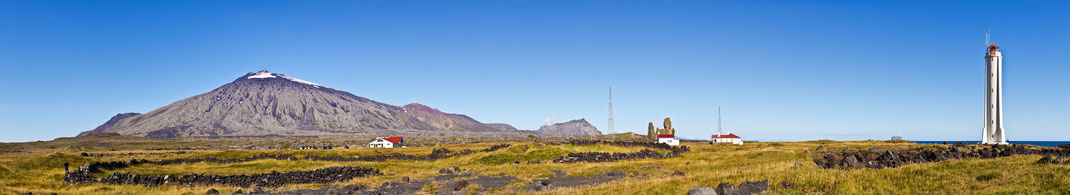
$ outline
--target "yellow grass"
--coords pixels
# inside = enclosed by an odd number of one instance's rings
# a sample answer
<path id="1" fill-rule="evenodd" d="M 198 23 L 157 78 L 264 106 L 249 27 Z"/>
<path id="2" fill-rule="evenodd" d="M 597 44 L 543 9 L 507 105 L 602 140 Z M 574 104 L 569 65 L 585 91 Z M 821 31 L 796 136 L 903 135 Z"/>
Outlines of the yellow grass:
<path id="1" fill-rule="evenodd" d="M 742 146 L 699 143 L 684 143 L 693 150 L 678 157 L 665 159 L 648 159 L 602 163 L 584 163 L 562 164 L 548 162 L 554 158 L 572 152 L 598 151 L 607 152 L 634 152 L 643 148 L 598 145 L 593 146 L 549 145 L 534 143 L 512 143 L 512 147 L 489 153 L 482 153 L 433 161 L 337 162 L 297 160 L 259 160 L 232 164 L 206 163 L 159 165 L 141 165 L 109 171 L 143 174 L 244 174 L 306 170 L 332 166 L 364 166 L 380 169 L 385 175 L 350 180 L 341 184 L 363 184 L 376 187 L 384 181 L 397 180 L 404 176 L 419 180 L 438 175 L 437 170 L 455 166 L 485 175 L 503 174 L 524 178 L 506 187 L 513 188 L 531 184 L 528 179 L 554 177 L 550 170 L 561 170 L 572 176 L 592 176 L 611 170 L 618 170 L 630 173 L 628 177 L 604 184 L 536 193 L 559 194 L 684 194 L 694 186 L 714 186 L 723 182 L 737 183 L 770 179 L 771 187 L 767 194 L 1064 194 L 1070 192 L 1070 165 L 1042 165 L 1033 163 L 1041 156 L 1022 155 L 993 159 L 963 159 L 936 163 L 914 164 L 897 168 L 879 169 L 830 170 L 817 168 L 810 158 L 813 149 L 822 145 L 826 148 L 886 148 L 931 147 L 910 143 L 895 143 L 879 141 L 838 142 L 825 140 L 804 142 L 748 143 Z M 389 149 L 362 148 L 323 150 L 219 150 L 197 151 L 192 154 L 154 154 L 129 156 L 83 157 L 77 152 L 62 152 L 63 144 L 57 149 L 51 149 L 47 152 L 6 154 L 0 155 L 0 194 L 32 192 L 36 194 L 58 193 L 65 194 L 202 194 L 212 187 L 226 194 L 242 188 L 221 186 L 203 186 L 193 187 L 173 186 L 151 187 L 125 185 L 73 184 L 62 183 L 62 162 L 67 161 L 74 167 L 93 161 L 128 160 L 132 158 L 157 160 L 162 159 L 211 157 L 222 158 L 242 158 L 262 153 L 291 154 L 296 156 L 313 155 L 355 156 L 397 152 L 416 155 L 427 155 L 435 147 L 416 147 Z M 466 149 L 480 150 L 496 143 L 439 145 L 454 151 Z M 156 150 L 130 150 L 126 151 L 97 151 L 93 153 L 168 152 Z M 317 187 L 325 184 L 288 185 L 278 190 Z M 493 195 L 519 193 L 508 190 L 490 190 Z M 780 181 L 796 183 L 794 188 L 779 188 Z M 675 171 L 683 171 L 685 176 L 669 176 Z M 803 163 L 804 167 L 792 168 L 796 161 Z M 537 159 L 541 164 L 526 164 Z M 425 189 L 424 193 L 431 193 L 433 189 Z M 474 185 L 470 189 L 482 188 Z"/>

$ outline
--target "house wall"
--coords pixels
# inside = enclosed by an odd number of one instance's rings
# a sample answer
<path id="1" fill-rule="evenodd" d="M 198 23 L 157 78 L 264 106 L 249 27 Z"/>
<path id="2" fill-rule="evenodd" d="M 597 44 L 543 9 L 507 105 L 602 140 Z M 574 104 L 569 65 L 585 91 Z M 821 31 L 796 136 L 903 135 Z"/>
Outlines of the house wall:
<path id="1" fill-rule="evenodd" d="M 674 138 L 659 138 L 658 141 L 658 143 L 665 143 L 669 145 L 679 145 L 679 140 L 678 140 Z"/>
<path id="2" fill-rule="evenodd" d="M 387 142 L 383 140 L 377 140 L 368 144 L 368 147 L 373 148 L 392 148 L 394 147 L 392 143 L 391 142 Z"/>
<path id="3" fill-rule="evenodd" d="M 719 138 L 717 139 L 713 139 L 712 142 L 717 143 L 730 143 L 735 144 L 742 145 L 742 140 L 737 138 Z"/>

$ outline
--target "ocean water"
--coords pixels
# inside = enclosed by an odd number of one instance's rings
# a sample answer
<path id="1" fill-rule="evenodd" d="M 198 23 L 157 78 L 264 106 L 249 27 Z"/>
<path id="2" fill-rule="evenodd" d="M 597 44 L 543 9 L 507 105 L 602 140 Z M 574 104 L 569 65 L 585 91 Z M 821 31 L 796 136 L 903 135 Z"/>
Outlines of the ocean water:
<path id="1" fill-rule="evenodd" d="M 1066 144 L 1070 144 L 1070 141 L 1009 141 L 1010 143 L 1015 144 L 1024 144 L 1040 146 L 1046 146 L 1051 147 Z M 941 144 L 945 141 L 911 141 L 920 144 Z M 946 141 L 950 144 L 957 143 L 969 143 L 973 144 L 980 143 L 980 141 Z"/>

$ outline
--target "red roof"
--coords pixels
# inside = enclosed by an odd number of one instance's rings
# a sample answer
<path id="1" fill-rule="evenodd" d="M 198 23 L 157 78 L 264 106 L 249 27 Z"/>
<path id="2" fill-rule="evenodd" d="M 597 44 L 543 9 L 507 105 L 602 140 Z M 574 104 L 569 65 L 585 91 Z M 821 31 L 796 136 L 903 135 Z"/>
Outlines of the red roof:
<path id="1" fill-rule="evenodd" d="M 396 144 L 401 142 L 404 139 L 400 136 L 395 136 L 397 137 L 387 137 L 383 138 L 383 140 Z"/>
<path id="2" fill-rule="evenodd" d="M 658 138 L 674 138 L 674 135 L 672 134 L 660 134 L 659 133 Z"/>
<path id="3" fill-rule="evenodd" d="M 715 139 L 718 138 L 742 138 L 738 136 L 730 133 L 731 134 L 723 135 L 712 135 L 711 137 Z"/>

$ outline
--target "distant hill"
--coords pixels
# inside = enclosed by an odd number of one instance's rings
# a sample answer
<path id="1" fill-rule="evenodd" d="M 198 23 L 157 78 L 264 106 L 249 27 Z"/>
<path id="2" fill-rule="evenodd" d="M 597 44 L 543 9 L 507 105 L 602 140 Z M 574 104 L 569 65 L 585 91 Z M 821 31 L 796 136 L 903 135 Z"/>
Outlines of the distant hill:
<path id="1" fill-rule="evenodd" d="M 294 136 L 344 134 L 431 134 L 449 132 L 453 135 L 463 135 L 470 132 L 478 132 L 482 135 L 506 135 L 523 133 L 489 126 L 464 115 L 445 113 L 421 104 L 410 104 L 404 107 L 393 106 L 303 80 L 265 71 L 245 74 L 231 82 L 206 93 L 187 98 L 143 114 L 129 113 L 114 117 L 102 126 L 87 133 L 111 132 L 127 135 L 158 138 L 240 136 Z"/>
<path id="2" fill-rule="evenodd" d="M 500 129 L 492 127 L 475 120 L 465 115 L 457 114 L 444 113 L 436 109 L 417 103 L 413 103 L 402 107 L 407 114 L 415 115 L 418 120 L 423 122 L 438 130 L 455 131 L 496 131 Z"/>
<path id="3" fill-rule="evenodd" d="M 123 113 L 115 115 L 106 122 L 103 124 L 92 130 L 82 132 L 77 135 L 80 136 L 84 136 L 89 134 L 98 133 L 102 133 L 108 130 L 121 120 L 124 119 L 135 116 L 142 115 L 139 113 Z"/>
<path id="4" fill-rule="evenodd" d="M 543 135 L 552 136 L 578 136 L 599 135 L 603 134 L 595 127 L 586 121 L 587 120 L 581 118 L 581 119 L 569 121 L 567 122 L 541 126 L 536 132 L 537 132 Z"/>
<path id="5" fill-rule="evenodd" d="M 484 124 L 490 127 L 503 131 L 518 131 L 518 129 L 508 124 L 502 123 L 486 123 Z"/>

